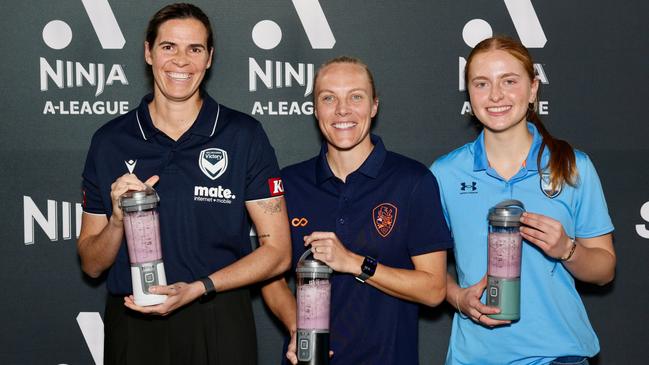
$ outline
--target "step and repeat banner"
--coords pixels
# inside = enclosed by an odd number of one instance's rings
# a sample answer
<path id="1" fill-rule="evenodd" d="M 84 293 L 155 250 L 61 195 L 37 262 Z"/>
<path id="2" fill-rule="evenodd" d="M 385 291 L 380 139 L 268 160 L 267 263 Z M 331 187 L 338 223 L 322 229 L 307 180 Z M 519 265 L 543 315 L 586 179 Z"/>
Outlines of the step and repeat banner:
<path id="1" fill-rule="evenodd" d="M 647 2 L 502 0 L 408 1 L 330 0 L 207 0 L 194 2 L 210 16 L 216 35 L 215 58 L 205 87 L 218 102 L 250 114 L 262 122 L 283 167 L 316 155 L 321 140 L 313 116 L 313 75 L 319 64 L 332 57 L 345 54 L 362 58 L 373 69 L 381 102 L 373 132 L 382 136 L 387 147 L 429 165 L 435 158 L 475 138 L 477 132 L 468 114 L 469 110 L 462 71 L 469 51 L 478 41 L 495 33 L 519 38 L 532 52 L 541 83 L 540 114 L 550 132 L 590 154 L 600 174 L 614 224 L 618 265 L 616 281 L 604 287 L 585 285 L 579 287 L 603 348 L 595 364 L 644 363 L 649 356 L 646 322 L 649 318 L 649 158 L 649 125 L 645 108 L 649 99 Z M 81 172 L 92 133 L 105 122 L 137 106 L 141 97 L 151 89 L 143 52 L 144 33 L 148 20 L 166 1 L 87 0 L 33 1 L 4 1 L 3 5 L 1 115 L 0 130 L 0 220 L 0 276 L 3 288 L 0 303 L 0 364 L 102 364 L 105 282 L 88 278 L 81 271 L 75 245 L 81 222 Z M 423 310 L 420 325 L 420 357 L 422 364 L 441 364 L 446 354 L 452 310 L 445 305 Z M 254 290 L 254 302 L 261 364 L 277 364 L 282 355 L 283 331 Z"/>

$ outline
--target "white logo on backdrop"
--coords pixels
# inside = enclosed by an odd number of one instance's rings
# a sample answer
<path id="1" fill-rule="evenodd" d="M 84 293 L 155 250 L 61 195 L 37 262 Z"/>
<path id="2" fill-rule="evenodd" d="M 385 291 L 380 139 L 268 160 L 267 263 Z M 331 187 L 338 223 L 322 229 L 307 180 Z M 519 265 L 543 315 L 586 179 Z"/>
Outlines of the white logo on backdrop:
<path id="1" fill-rule="evenodd" d="M 336 41 L 322 8 L 318 0 L 291 0 L 294 6 L 306 34 L 313 49 L 332 49 Z M 278 24 L 271 20 L 262 20 L 255 25 L 252 32 L 252 37 L 255 44 L 261 49 L 268 50 L 275 48 L 281 42 L 282 34 L 281 29 Z"/>
<path id="2" fill-rule="evenodd" d="M 94 361 L 96 365 L 103 365 L 104 341 L 104 324 L 99 313 L 95 312 L 80 312 L 76 319 Z"/>
<path id="3" fill-rule="evenodd" d="M 58 241 L 59 239 L 68 240 L 73 239 L 73 233 L 75 238 L 78 238 L 80 231 L 82 211 L 82 207 L 80 203 L 60 202 L 48 199 L 45 214 L 40 210 L 31 197 L 27 196 L 23 196 L 23 209 L 24 245 L 31 245 L 35 243 L 35 226 L 37 224 L 51 241 Z M 74 205 L 74 221 L 73 218 L 73 203 Z M 75 229 L 73 232 L 73 220 Z M 59 237 L 59 228 L 61 234 Z"/>
<path id="4" fill-rule="evenodd" d="M 304 88 L 304 98 L 311 94 L 313 86 L 314 67 L 313 63 L 293 63 L 280 61 L 266 60 L 260 62 L 249 56 L 249 91 L 254 92 L 258 90 L 257 86 L 259 81 L 268 89 L 287 88 L 300 85 Z M 312 49 L 332 49 L 336 42 L 335 38 L 322 8 L 318 0 L 292 0 L 293 5 L 297 13 Z M 271 116 L 282 115 L 313 115 L 313 103 L 309 101 L 295 101 L 257 101 L 253 104 L 251 115 L 267 115 Z M 252 33 L 253 42 L 262 50 L 270 50 L 276 48 L 282 41 L 282 30 L 276 22 L 268 19 L 260 20 L 253 28 Z"/>
<path id="5" fill-rule="evenodd" d="M 199 166 L 201 170 L 206 176 L 212 180 L 215 180 L 219 177 L 226 171 L 228 163 L 228 156 L 226 151 L 218 148 L 209 148 L 211 149 L 206 149 L 200 152 L 199 159 Z"/>
<path id="6" fill-rule="evenodd" d="M 89 86 L 95 87 L 95 98 L 103 93 L 105 87 L 120 83 L 125 86 L 129 84 L 122 65 L 118 64 L 108 65 L 101 63 L 90 63 L 59 59 L 49 63 L 44 57 L 40 57 L 40 91 L 48 91 L 51 82 L 59 89 Z M 83 5 L 97 37 L 103 49 L 123 49 L 126 42 L 115 16 L 107 0 L 82 0 Z M 42 113 L 46 115 L 82 115 L 125 114 L 129 108 L 128 101 L 77 100 L 57 101 L 47 100 L 44 105 Z M 43 27 L 42 36 L 44 43 L 49 47 L 56 50 L 65 49 L 72 42 L 73 32 L 69 25 L 64 21 L 56 19 L 49 22 Z"/>
<path id="7" fill-rule="evenodd" d="M 547 39 L 535 10 L 532 4 L 531 0 L 504 0 L 505 5 L 521 42 L 524 45 L 528 48 L 543 48 L 547 42 Z M 465 43 L 470 47 L 474 47 L 481 41 L 494 35 L 490 24 L 486 21 L 482 19 L 473 19 L 465 24 L 462 33 L 462 37 Z M 466 91 L 464 70 L 467 60 L 463 57 L 459 57 L 458 72 L 458 87 L 459 91 Z M 537 77 L 542 84 L 549 84 L 548 78 L 543 68 L 542 64 L 536 63 L 534 66 Z M 549 101 L 539 101 L 538 110 L 538 114 L 543 115 L 549 114 Z M 462 115 L 471 112 L 470 101 L 465 101 L 462 106 L 460 113 Z"/>
<path id="8" fill-rule="evenodd" d="M 647 239 L 649 239 L 649 229 L 647 228 L 649 224 L 649 201 L 644 203 L 640 209 L 640 214 L 641 218 L 646 222 L 644 223 L 638 224 L 635 226 L 637 234 L 641 237 Z"/>
<path id="9" fill-rule="evenodd" d="M 110 6 L 107 0 L 82 0 L 83 5 L 99 40 L 103 49 L 122 49 L 125 44 L 125 40 L 118 23 Z M 44 41 L 50 48 L 58 50 L 66 48 L 70 43 L 73 36 L 72 30 L 66 22 L 59 20 L 50 21 L 43 29 L 42 36 Z"/>
<path id="10" fill-rule="evenodd" d="M 530 0 L 504 0 L 505 4 L 522 44 L 529 48 L 543 48 L 547 41 L 546 37 L 534 8 Z M 462 35 L 465 42 L 468 46 L 473 48 L 481 41 L 492 36 L 493 32 L 489 23 L 481 19 L 473 19 L 465 24 Z"/>

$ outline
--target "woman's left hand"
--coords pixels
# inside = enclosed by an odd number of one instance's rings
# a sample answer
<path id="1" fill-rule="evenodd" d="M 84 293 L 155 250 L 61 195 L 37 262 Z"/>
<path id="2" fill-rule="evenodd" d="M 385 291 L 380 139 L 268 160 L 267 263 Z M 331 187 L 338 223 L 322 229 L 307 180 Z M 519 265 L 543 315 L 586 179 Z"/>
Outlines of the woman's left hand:
<path id="1" fill-rule="evenodd" d="M 524 212 L 520 221 L 524 224 L 520 228 L 521 235 L 526 240 L 532 243 L 538 247 L 548 256 L 556 259 L 560 259 L 568 255 L 572 247 L 572 239 L 566 233 L 561 223 L 555 219 L 539 214 Z"/>
<path id="2" fill-rule="evenodd" d="M 167 295 L 166 301 L 162 304 L 151 306 L 140 306 L 135 304 L 133 294 L 124 298 L 124 302 L 125 306 L 133 310 L 143 313 L 148 314 L 165 316 L 177 309 L 195 300 L 203 294 L 204 290 L 204 285 L 199 281 L 192 283 L 179 282 L 166 286 L 154 286 L 149 288 L 150 294 Z"/>

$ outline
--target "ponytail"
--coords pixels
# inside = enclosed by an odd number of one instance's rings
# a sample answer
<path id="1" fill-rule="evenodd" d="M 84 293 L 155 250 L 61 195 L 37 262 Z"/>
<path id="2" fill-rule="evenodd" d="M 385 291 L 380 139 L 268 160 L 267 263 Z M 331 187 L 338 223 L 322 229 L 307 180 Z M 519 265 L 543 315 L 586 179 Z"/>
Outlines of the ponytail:
<path id="1" fill-rule="evenodd" d="M 576 165 L 576 160 L 574 150 L 568 142 L 554 137 L 549 133 L 534 110 L 530 110 L 528 114 L 528 118 L 535 126 L 542 137 L 542 142 L 537 157 L 537 165 L 540 173 L 544 170 L 549 170 L 550 174 L 550 185 L 553 191 L 558 191 L 565 183 L 574 187 L 577 183 L 578 173 Z M 549 160 L 547 166 L 542 166 L 542 156 L 545 146 L 549 151 Z"/>

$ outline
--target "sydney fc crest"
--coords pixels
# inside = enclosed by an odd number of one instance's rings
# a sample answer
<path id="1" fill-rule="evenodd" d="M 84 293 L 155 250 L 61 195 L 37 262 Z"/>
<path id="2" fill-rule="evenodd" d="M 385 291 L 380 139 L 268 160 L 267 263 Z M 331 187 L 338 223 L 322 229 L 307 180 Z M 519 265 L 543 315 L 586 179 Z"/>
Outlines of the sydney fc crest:
<path id="1" fill-rule="evenodd" d="M 226 151 L 221 149 L 215 148 L 209 148 L 211 149 L 206 149 L 200 152 L 199 159 L 198 163 L 201 170 L 206 176 L 212 180 L 215 180 L 219 177 L 226 171 L 228 164 L 228 156 Z"/>
<path id="2" fill-rule="evenodd" d="M 382 203 L 373 209 L 372 214 L 373 222 L 379 234 L 384 238 L 388 236 L 391 232 L 396 224 L 397 214 L 398 209 L 394 205 L 387 203 Z"/>
<path id="3" fill-rule="evenodd" d="M 563 188 L 559 185 L 555 191 L 552 187 L 550 174 L 545 172 L 540 175 L 540 187 L 542 191 L 546 196 L 550 198 L 554 198 L 560 194 L 562 189 Z"/>

